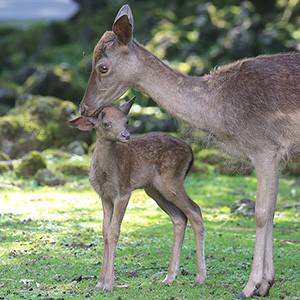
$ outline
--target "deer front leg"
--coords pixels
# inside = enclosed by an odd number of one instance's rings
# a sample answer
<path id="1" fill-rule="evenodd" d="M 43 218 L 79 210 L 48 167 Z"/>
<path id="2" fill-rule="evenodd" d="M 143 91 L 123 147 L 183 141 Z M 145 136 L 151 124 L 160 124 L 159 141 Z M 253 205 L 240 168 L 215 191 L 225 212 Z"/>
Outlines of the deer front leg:
<path id="1" fill-rule="evenodd" d="M 166 212 L 170 217 L 172 221 L 173 225 L 173 242 L 171 258 L 168 270 L 168 273 L 166 277 L 163 281 L 163 283 L 168 284 L 172 284 L 176 280 L 178 273 L 180 265 L 180 259 L 185 232 L 187 222 L 187 218 L 182 211 L 173 204 L 164 198 L 156 189 L 152 188 L 146 188 L 145 190 L 148 195 L 155 200 L 162 210 Z"/>
<path id="2" fill-rule="evenodd" d="M 257 192 L 255 212 L 256 226 L 256 238 L 254 254 L 252 268 L 248 283 L 243 290 L 237 297 L 241 299 L 250 297 L 253 295 L 257 295 L 264 296 L 268 295 L 270 289 L 273 283 L 275 274 L 273 260 L 273 221 L 275 210 L 277 193 L 278 191 L 278 163 L 276 159 L 272 160 L 266 160 L 255 165 L 257 176 Z"/>
<path id="3" fill-rule="evenodd" d="M 105 282 L 103 288 L 104 291 L 109 291 L 113 290 L 115 278 L 114 280 L 114 267 L 116 248 L 119 237 L 121 224 L 127 207 L 128 201 L 130 196 L 125 196 L 114 200 L 113 207 L 113 212 L 111 222 L 107 234 L 107 247 L 108 251 L 107 252 L 106 267 Z"/>
<path id="4" fill-rule="evenodd" d="M 103 212 L 103 216 L 102 231 L 104 244 L 103 253 L 102 265 L 99 280 L 95 288 L 93 289 L 98 290 L 103 289 L 105 284 L 106 271 L 107 267 L 108 257 L 108 238 L 109 236 L 108 231 L 111 223 L 113 212 L 113 205 L 111 201 L 103 199 L 102 202 Z"/>

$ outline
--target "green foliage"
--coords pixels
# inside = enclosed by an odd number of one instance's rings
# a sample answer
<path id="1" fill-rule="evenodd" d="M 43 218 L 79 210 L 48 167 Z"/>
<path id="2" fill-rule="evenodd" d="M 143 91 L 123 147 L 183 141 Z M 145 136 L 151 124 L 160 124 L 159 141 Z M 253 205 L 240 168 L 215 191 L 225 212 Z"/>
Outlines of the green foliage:
<path id="1" fill-rule="evenodd" d="M 1 162 L 0 163 L 0 174 L 5 173 L 3 172 L 8 172 L 9 171 L 9 167 L 5 164 Z"/>
<path id="2" fill-rule="evenodd" d="M 9 160 L 9 156 L 5 153 L 2 151 L 0 151 L 0 161 L 8 161 Z"/>
<path id="3" fill-rule="evenodd" d="M 16 171 L 17 175 L 20 176 L 27 178 L 35 175 L 36 172 L 40 169 L 48 168 L 47 167 L 47 162 L 45 156 L 41 153 L 37 151 L 32 151 L 22 158 L 22 162 L 21 163 L 18 167 Z"/>

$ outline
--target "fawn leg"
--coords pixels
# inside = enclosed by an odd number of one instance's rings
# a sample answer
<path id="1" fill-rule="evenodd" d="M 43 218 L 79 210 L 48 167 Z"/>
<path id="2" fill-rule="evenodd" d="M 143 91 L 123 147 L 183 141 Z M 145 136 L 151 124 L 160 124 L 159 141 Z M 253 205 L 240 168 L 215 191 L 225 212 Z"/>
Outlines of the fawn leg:
<path id="1" fill-rule="evenodd" d="M 206 272 L 204 251 L 205 231 L 201 211 L 198 205 L 193 201 L 189 197 L 186 192 L 183 184 L 178 184 L 178 181 L 165 178 L 158 188 L 159 192 L 169 201 L 179 208 L 187 217 L 191 224 L 194 232 L 195 238 L 197 258 L 197 271 L 195 283 L 198 284 L 204 284 L 206 277 Z"/>
<path id="2" fill-rule="evenodd" d="M 168 270 L 168 273 L 166 277 L 163 281 L 163 283 L 170 284 L 174 282 L 178 274 L 180 263 L 180 257 L 184 238 L 187 219 L 183 212 L 170 202 L 163 197 L 155 188 L 146 188 L 145 190 L 148 195 L 155 200 L 162 210 L 166 212 L 170 217 L 172 221 L 173 225 L 173 242 L 171 258 Z"/>
<path id="3" fill-rule="evenodd" d="M 254 254 L 252 268 L 248 283 L 243 290 L 236 298 L 246 298 L 250 297 L 254 294 L 264 296 L 268 295 L 270 289 L 274 280 L 275 274 L 273 260 L 273 221 L 275 210 L 277 193 L 278 191 L 278 168 L 279 160 L 276 159 L 269 154 L 269 156 L 255 164 L 257 176 L 257 191 L 255 212 L 256 224 L 256 238 Z"/>
<path id="4" fill-rule="evenodd" d="M 129 201 L 130 195 L 127 195 L 113 200 L 113 212 L 111 217 L 111 221 L 106 231 L 105 227 L 106 242 L 105 255 L 105 263 L 102 267 L 103 273 L 105 278 L 103 288 L 104 291 L 109 291 L 113 290 L 114 284 L 114 268 L 115 256 L 116 248 L 119 237 L 121 224 Z M 99 289 L 101 285 L 99 282 Z M 98 289 L 98 283 L 96 287 Z"/>
<path id="5" fill-rule="evenodd" d="M 106 271 L 108 259 L 108 230 L 110 226 L 112 218 L 113 212 L 113 205 L 111 201 L 109 200 L 102 200 L 103 213 L 103 217 L 102 230 L 104 244 L 103 253 L 102 265 L 99 280 L 95 288 L 95 290 L 103 289 L 103 288 L 105 284 Z"/>

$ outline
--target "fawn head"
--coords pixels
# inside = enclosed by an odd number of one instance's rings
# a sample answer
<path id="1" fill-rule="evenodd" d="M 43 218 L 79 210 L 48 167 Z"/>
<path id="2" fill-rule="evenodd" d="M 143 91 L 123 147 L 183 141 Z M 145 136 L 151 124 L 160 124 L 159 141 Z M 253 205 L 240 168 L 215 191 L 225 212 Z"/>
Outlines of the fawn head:
<path id="1" fill-rule="evenodd" d="M 124 5 L 118 13 L 113 24 L 113 31 L 109 31 L 105 32 L 97 44 L 94 49 L 92 64 L 92 69 L 85 93 L 80 105 L 82 116 L 92 116 L 97 115 L 102 108 L 112 103 L 126 92 L 134 79 L 132 74 L 135 74 L 136 67 L 132 60 L 132 49 L 135 45 L 132 41 L 133 25 L 133 17 L 129 5 Z"/>
<path id="2" fill-rule="evenodd" d="M 128 120 L 127 116 L 136 98 L 136 96 L 129 101 L 125 103 L 119 107 L 111 106 L 104 107 L 97 116 L 87 117 L 81 116 L 75 119 L 68 122 L 70 126 L 77 128 L 83 131 L 87 131 L 95 128 L 97 133 L 100 138 L 112 141 L 116 141 L 126 143 L 130 138 L 130 134 L 127 130 Z"/>

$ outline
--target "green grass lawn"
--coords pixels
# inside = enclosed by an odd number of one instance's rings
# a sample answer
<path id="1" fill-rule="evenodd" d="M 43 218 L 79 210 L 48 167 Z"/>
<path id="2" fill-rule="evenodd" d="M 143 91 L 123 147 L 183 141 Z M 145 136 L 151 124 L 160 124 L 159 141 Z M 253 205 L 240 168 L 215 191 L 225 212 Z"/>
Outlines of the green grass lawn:
<path id="1" fill-rule="evenodd" d="M 92 291 L 101 269 L 103 242 L 101 234 L 102 216 L 101 201 L 89 185 L 88 179 L 70 178 L 64 187 L 38 187 L 33 180 L 25 182 L 14 177 L 13 172 L 0 178 L 0 182 L 8 184 L 14 182 L 18 185 L 13 188 L 2 188 L 0 196 L 0 299 L 119 299 L 233 299 L 246 283 L 250 273 L 255 239 L 255 220 L 230 215 L 229 205 L 235 201 L 245 197 L 255 200 L 256 178 L 252 177 L 207 175 L 189 175 L 186 180 L 186 189 L 193 200 L 199 204 L 202 210 L 206 231 L 206 260 L 208 276 L 206 283 L 202 286 L 194 286 L 196 268 L 195 261 L 196 255 L 192 227 L 188 225 L 182 252 L 180 272 L 176 282 L 168 287 L 161 283 L 165 276 L 171 253 L 172 239 L 172 225 L 169 219 L 143 191 L 134 191 L 124 219 L 117 251 L 115 268 L 116 284 L 126 284 L 129 288 L 115 288 L 113 292 Z M 297 202 L 300 195 L 300 186 L 293 185 L 295 179 L 283 178 L 280 183 L 277 208 L 274 225 L 274 257 L 276 272 L 276 279 L 269 299 L 300 299 L 300 208 L 284 209 L 284 204 Z"/>

